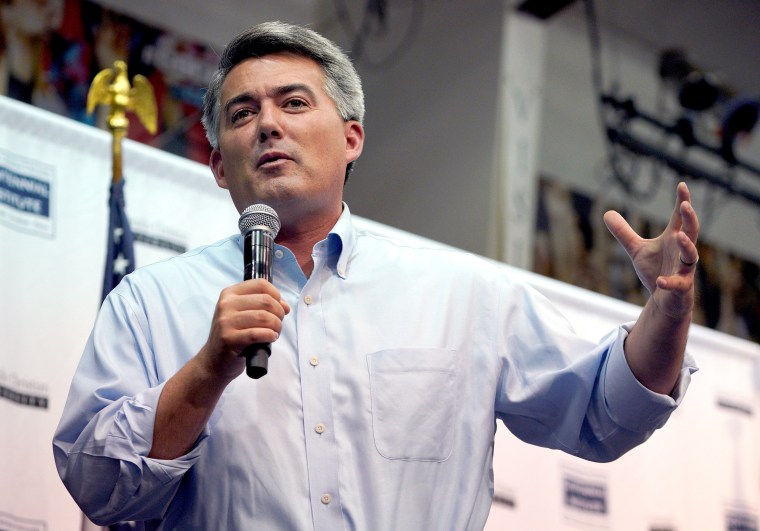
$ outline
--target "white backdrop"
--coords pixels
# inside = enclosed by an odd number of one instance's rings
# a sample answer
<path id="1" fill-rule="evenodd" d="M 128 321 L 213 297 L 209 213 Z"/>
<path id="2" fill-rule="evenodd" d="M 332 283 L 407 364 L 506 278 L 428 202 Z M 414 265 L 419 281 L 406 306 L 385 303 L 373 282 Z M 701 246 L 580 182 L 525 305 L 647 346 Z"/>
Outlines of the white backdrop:
<path id="1" fill-rule="evenodd" d="M 98 307 L 104 265 L 107 224 L 107 194 L 110 176 L 110 141 L 109 134 L 0 97 L 0 340 L 0 530 L 76 530 L 82 518 L 54 472 L 51 441 L 80 354 Z M 487 529 L 600 529 L 633 530 L 756 529 L 760 500 L 760 423 L 756 417 L 760 401 L 758 367 L 760 346 L 699 327 L 693 327 L 688 347 L 700 365 L 684 404 L 653 439 L 612 464 L 596 465 L 557 452 L 530 447 L 512 437 L 500 424 L 494 462 L 495 501 Z M 177 252 L 219 239 L 237 230 L 237 214 L 224 191 L 217 189 L 207 168 L 132 142 L 125 142 L 126 207 L 134 231 L 150 243 L 136 244 L 138 266 Z M 611 327 L 635 317 L 639 308 L 509 267 L 557 303 L 581 333 L 597 339 Z M 416 237 L 367 220 L 359 220 L 368 228 L 402 237 Z"/>
<path id="2" fill-rule="evenodd" d="M 15 399 L 0 399 L 0 530 L 33 529 L 78 530 L 81 516 L 56 474 L 53 462 L 51 440 L 67 395 L 69 384 L 99 306 L 106 250 L 108 189 L 111 175 L 110 137 L 107 133 L 0 96 L 0 299 L 3 305 L 0 326 L 0 385 L 20 394 L 43 395 L 47 400 L 47 408 L 22 405 Z M 189 249 L 236 231 L 238 215 L 224 191 L 217 188 L 209 171 L 201 166 L 130 141 L 124 147 L 127 210 L 134 232 Z M 21 175 L 49 185 L 49 217 L 20 210 L 34 199 L 33 189 Z M 136 243 L 137 264 L 145 264 L 175 253 L 157 246 Z"/>

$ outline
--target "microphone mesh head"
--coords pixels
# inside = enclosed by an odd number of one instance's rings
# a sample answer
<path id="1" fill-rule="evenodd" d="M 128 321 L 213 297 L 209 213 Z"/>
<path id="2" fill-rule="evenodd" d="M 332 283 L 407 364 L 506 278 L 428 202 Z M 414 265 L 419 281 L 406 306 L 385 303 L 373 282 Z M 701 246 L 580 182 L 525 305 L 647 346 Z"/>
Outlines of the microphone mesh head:
<path id="1" fill-rule="evenodd" d="M 239 221 L 239 228 L 241 233 L 245 235 L 247 231 L 254 227 L 263 227 L 271 233 L 273 238 L 277 235 L 281 226 L 279 218 L 274 209 L 264 204 L 255 204 L 246 208 L 241 214 Z"/>

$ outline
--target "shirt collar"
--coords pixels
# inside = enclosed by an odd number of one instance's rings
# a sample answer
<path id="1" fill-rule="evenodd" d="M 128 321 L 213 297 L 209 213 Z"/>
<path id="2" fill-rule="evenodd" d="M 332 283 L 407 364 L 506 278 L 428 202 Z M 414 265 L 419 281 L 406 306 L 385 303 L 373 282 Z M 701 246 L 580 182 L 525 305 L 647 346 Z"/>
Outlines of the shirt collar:
<path id="1" fill-rule="evenodd" d="M 327 254 L 332 255 L 337 255 L 337 260 L 335 267 L 337 273 L 342 279 L 347 279 L 349 260 L 351 255 L 356 241 L 356 233 L 352 222 L 349 207 L 344 201 L 341 215 L 329 233 L 326 239 L 316 245 L 325 243 L 327 247 Z M 238 245 L 242 253 L 244 245 L 244 239 L 242 235 L 238 233 L 237 237 Z M 275 244 L 275 247 L 285 248 Z"/>
<path id="2" fill-rule="evenodd" d="M 343 210 L 341 215 L 327 237 L 327 243 L 331 254 L 338 253 L 338 258 L 336 264 L 336 272 L 341 278 L 346 279 L 348 274 L 349 262 L 356 240 L 356 233 L 352 222 L 349 208 L 347 204 L 343 201 Z"/>

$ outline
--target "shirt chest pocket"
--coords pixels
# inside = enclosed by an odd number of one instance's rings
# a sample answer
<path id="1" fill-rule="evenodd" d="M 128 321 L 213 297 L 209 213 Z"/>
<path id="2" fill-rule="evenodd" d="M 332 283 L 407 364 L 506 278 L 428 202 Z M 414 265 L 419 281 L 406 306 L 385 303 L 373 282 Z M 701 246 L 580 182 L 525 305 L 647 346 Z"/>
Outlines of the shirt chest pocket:
<path id="1" fill-rule="evenodd" d="M 380 351 L 367 355 L 370 380 L 373 437 L 377 450 L 384 458 L 417 461 L 444 461 L 452 454 L 454 419 L 458 419 L 457 352 L 445 349 L 404 348 Z"/>

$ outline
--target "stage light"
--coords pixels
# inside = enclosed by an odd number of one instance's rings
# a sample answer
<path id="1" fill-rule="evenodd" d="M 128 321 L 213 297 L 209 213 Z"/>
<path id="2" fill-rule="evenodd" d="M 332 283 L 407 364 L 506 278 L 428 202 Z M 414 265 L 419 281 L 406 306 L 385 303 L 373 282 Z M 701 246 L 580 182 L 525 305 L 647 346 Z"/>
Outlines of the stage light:
<path id="1" fill-rule="evenodd" d="M 720 99 L 728 96 L 729 90 L 721 85 L 715 75 L 708 72 L 703 71 L 689 61 L 685 53 L 679 49 L 669 49 L 662 52 L 660 57 L 659 72 L 660 78 L 673 84 L 677 90 L 679 104 L 685 109 L 699 112 L 704 111 L 714 106 Z"/>
<path id="2" fill-rule="evenodd" d="M 534 16 L 542 20 L 546 20 L 575 1 L 576 0 L 525 0 L 517 6 L 517 10 Z"/>
<path id="3" fill-rule="evenodd" d="M 739 97 L 732 100 L 726 105 L 726 109 L 722 119 L 720 131 L 721 143 L 720 151 L 721 155 L 728 163 L 733 164 L 737 162 L 734 150 L 736 140 L 750 134 L 757 122 L 760 114 L 760 100 L 757 98 Z"/>

